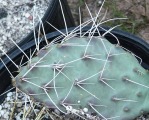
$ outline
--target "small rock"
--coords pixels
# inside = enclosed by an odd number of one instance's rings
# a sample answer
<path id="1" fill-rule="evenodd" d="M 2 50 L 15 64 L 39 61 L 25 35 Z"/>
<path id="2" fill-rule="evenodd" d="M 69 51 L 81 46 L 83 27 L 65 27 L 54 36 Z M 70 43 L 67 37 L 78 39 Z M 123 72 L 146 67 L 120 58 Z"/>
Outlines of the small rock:
<path id="1" fill-rule="evenodd" d="M 22 105 L 22 103 L 17 103 L 17 107 L 21 107 Z"/>
<path id="2" fill-rule="evenodd" d="M 33 16 L 31 14 L 28 18 L 29 20 L 33 20 Z"/>
<path id="3" fill-rule="evenodd" d="M 0 111 L 0 114 L 3 116 L 5 114 L 6 110 L 4 109 Z"/>
<path id="4" fill-rule="evenodd" d="M 37 113 L 41 110 L 38 109 L 34 109 L 34 112 Z"/>
<path id="5" fill-rule="evenodd" d="M 10 92 L 8 93 L 7 94 L 8 98 L 9 97 L 13 95 L 13 94 L 14 93 Z"/>
<path id="6" fill-rule="evenodd" d="M 98 0 L 98 4 L 101 5 L 102 5 L 103 1 L 104 0 Z"/>
<path id="7" fill-rule="evenodd" d="M 84 108 L 83 110 L 84 112 L 88 112 L 88 108 Z"/>
<path id="8" fill-rule="evenodd" d="M 18 19 L 16 19 L 18 18 L 14 16 L 14 20 L 16 23 Z"/>
<path id="9" fill-rule="evenodd" d="M 29 18 L 30 14 L 29 13 L 25 13 L 24 17 L 25 16 L 27 18 Z"/>
<path id="10" fill-rule="evenodd" d="M 6 99 L 7 101 L 11 101 L 9 100 L 12 98 L 8 97 Z"/>
<path id="11" fill-rule="evenodd" d="M 10 104 L 7 103 L 7 101 L 5 105 L 4 103 L 4 108 L 9 109 L 10 109 Z"/>
<path id="12" fill-rule="evenodd" d="M 7 120 L 9 119 L 9 112 L 4 112 L 6 113 L 2 116 Z"/>
<path id="13" fill-rule="evenodd" d="M 15 118 L 17 119 L 15 120 L 21 120 L 21 118 L 18 114 Z"/>

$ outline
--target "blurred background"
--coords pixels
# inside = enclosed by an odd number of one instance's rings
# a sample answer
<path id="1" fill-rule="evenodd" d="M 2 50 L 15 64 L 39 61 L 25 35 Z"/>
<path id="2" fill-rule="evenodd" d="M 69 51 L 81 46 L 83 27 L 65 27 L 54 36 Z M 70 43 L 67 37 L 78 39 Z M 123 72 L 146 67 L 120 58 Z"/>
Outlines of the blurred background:
<path id="1" fill-rule="evenodd" d="M 118 20 L 111 22 L 106 23 L 105 25 L 112 26 L 114 26 L 120 24 L 122 25 L 118 28 L 131 33 L 142 38 L 147 42 L 149 43 L 149 0 L 106 0 L 102 9 L 99 19 L 101 19 L 107 11 L 107 13 L 105 19 L 121 17 L 119 18 L 129 18 L 125 20 Z M 98 12 L 103 1 L 104 0 L 68 0 L 68 3 L 72 12 L 73 16 L 75 20 L 76 25 L 79 25 L 79 7 L 80 5 L 81 12 L 81 16 L 82 22 L 84 22 L 89 19 L 91 19 L 91 18 L 85 4 L 86 2 L 93 16 L 95 16 Z"/>

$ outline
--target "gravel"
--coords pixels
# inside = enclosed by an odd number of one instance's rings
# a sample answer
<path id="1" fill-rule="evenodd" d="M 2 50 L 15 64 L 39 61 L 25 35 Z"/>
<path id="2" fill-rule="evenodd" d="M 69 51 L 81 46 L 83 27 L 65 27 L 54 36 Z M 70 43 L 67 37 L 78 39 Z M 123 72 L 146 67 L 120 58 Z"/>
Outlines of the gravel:
<path id="1" fill-rule="evenodd" d="M 0 106 L 0 120 L 20 120 L 25 116 L 23 115 L 27 115 L 27 111 L 29 111 L 31 107 L 32 104 L 33 106 L 31 99 L 27 96 L 26 96 L 21 92 L 17 92 L 17 95 L 16 92 L 10 92 L 8 93 L 7 94 L 7 95 L 4 101 Z M 25 117 L 26 120 L 34 120 L 35 115 L 42 109 L 41 107 L 43 106 L 40 106 L 40 108 L 38 103 L 34 108 L 34 111 L 31 110 L 30 112 L 33 114 L 28 114 L 28 117 Z M 28 102 L 29 101 L 31 102 Z"/>
<path id="2" fill-rule="evenodd" d="M 13 45 L 14 47 L 13 41 L 12 43 L 11 39 L 15 41 L 17 43 L 21 41 L 23 39 L 33 30 L 35 24 L 35 26 L 36 26 L 39 20 L 38 16 L 40 16 L 42 18 L 49 5 L 51 0 L 12 0 L 0 0 L 0 49 L 4 50 L 6 53 Z M 34 25 L 33 23 L 34 20 Z"/>
<path id="3" fill-rule="evenodd" d="M 43 120 L 75 120 L 75 119 L 79 120 L 83 120 L 80 116 L 81 116 L 90 120 L 101 120 L 101 119 L 95 116 L 92 116 L 88 114 L 85 113 L 89 111 L 87 110 L 89 109 L 85 108 L 81 110 L 77 110 L 72 108 L 72 106 L 67 106 L 66 108 L 67 114 L 65 115 L 61 113 L 61 112 L 56 109 L 50 109 L 46 108 L 41 104 L 33 101 L 29 96 L 25 94 L 20 91 L 17 90 L 17 92 L 8 92 L 4 101 L 0 106 L 0 120 L 22 120 L 23 118 L 26 120 L 36 120 L 37 118 L 37 117 Z M 79 115 L 76 115 L 77 114 Z"/>

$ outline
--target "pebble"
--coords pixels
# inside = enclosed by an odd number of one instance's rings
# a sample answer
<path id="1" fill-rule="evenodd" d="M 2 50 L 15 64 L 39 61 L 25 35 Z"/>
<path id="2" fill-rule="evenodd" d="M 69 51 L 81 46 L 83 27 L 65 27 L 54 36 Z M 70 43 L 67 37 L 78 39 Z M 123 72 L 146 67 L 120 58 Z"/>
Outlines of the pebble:
<path id="1" fill-rule="evenodd" d="M 3 37 L 3 40 L 7 40 L 7 37 L 3 35 L 2 39 Z"/>
<path id="2" fill-rule="evenodd" d="M 8 97 L 6 99 L 7 101 L 11 101 L 9 100 L 12 98 Z"/>
<path id="3" fill-rule="evenodd" d="M 84 112 L 88 112 L 88 108 L 84 108 L 83 110 Z"/>
<path id="4" fill-rule="evenodd" d="M 16 120 L 21 120 L 20 116 L 16 116 Z"/>
<path id="5" fill-rule="evenodd" d="M 31 15 L 29 13 L 25 13 L 25 17 L 27 18 Z"/>
<path id="6" fill-rule="evenodd" d="M 35 113 L 37 113 L 41 110 L 38 109 L 34 109 Z"/>
<path id="7" fill-rule="evenodd" d="M 103 2 L 103 0 L 98 0 L 98 4 L 101 5 Z"/>
<path id="8" fill-rule="evenodd" d="M 2 116 L 7 120 L 9 119 L 9 113 L 8 112 L 4 112 L 6 113 Z"/>
<path id="9" fill-rule="evenodd" d="M 28 18 L 29 20 L 33 20 L 33 16 L 31 14 Z"/>
<path id="10" fill-rule="evenodd" d="M 17 107 L 21 107 L 22 105 L 22 103 L 18 103 L 17 106 Z"/>
<path id="11" fill-rule="evenodd" d="M 7 101 L 5 105 L 4 103 L 4 108 L 10 108 L 10 104 L 8 104 Z"/>
<path id="12" fill-rule="evenodd" d="M 5 112 L 5 109 L 4 109 L 0 111 L 0 114 L 3 116 Z"/>
<path id="13" fill-rule="evenodd" d="M 12 92 L 8 92 L 10 93 L 7 93 L 7 97 L 8 97 L 12 96 Z"/>

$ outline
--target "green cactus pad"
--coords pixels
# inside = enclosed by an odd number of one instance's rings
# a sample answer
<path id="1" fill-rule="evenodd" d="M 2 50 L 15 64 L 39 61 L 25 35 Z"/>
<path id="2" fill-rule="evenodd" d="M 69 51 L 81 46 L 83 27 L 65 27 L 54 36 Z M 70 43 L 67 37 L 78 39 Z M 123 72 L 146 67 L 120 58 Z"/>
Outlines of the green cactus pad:
<path id="1" fill-rule="evenodd" d="M 50 45 L 45 47 L 38 52 L 36 57 L 35 57 L 29 62 L 27 66 L 20 68 L 20 73 L 16 78 L 15 83 L 16 87 L 27 94 L 32 97 L 35 101 L 43 103 L 47 108 L 55 108 L 65 113 L 68 106 L 70 106 L 77 110 L 81 110 L 87 109 L 86 114 L 90 114 L 94 113 L 105 120 L 111 118 L 118 120 L 127 120 L 135 118 L 143 112 L 149 112 L 149 73 L 144 69 L 141 66 L 136 58 L 128 52 L 121 48 L 120 46 L 112 44 L 103 37 L 83 37 L 81 38 L 77 37 L 73 37 L 66 41 L 59 44 Z"/>

